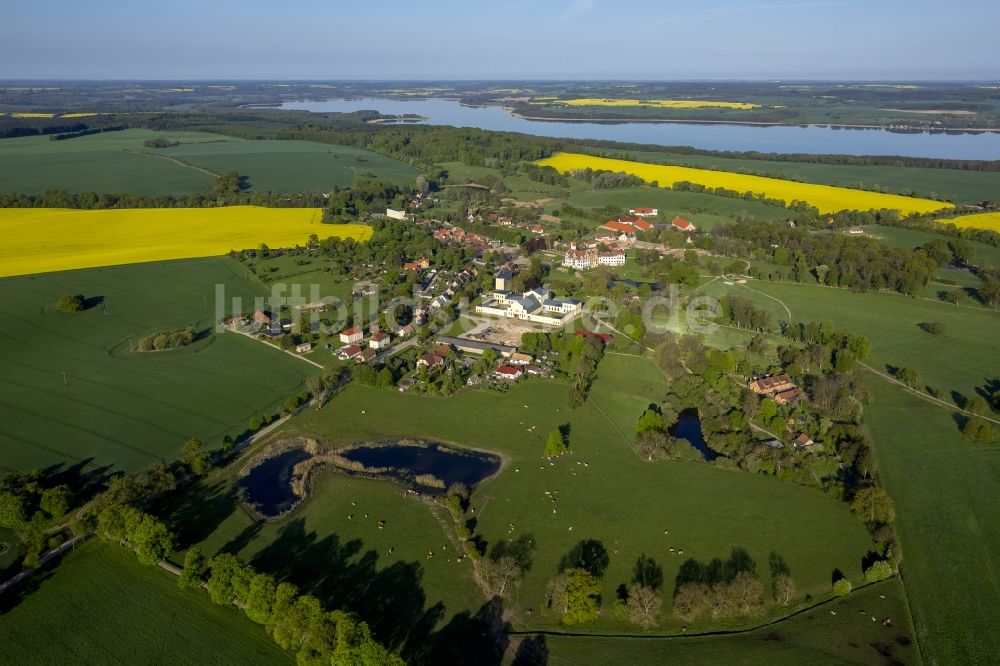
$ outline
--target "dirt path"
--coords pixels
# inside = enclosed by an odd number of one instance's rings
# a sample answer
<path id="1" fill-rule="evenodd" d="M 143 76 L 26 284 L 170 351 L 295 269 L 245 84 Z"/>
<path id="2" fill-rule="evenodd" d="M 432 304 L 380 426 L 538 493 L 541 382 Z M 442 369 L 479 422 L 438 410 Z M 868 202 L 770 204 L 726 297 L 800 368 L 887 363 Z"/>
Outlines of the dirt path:
<path id="1" fill-rule="evenodd" d="M 146 156 L 154 158 L 163 159 L 173 162 L 178 165 L 183 167 L 192 169 L 203 173 L 213 178 L 218 178 L 219 174 L 215 173 L 203 168 L 190 164 L 184 162 L 176 158 L 166 155 L 162 155 L 140 151 L 125 150 L 124 152 L 129 152 L 134 154 Z"/>
<path id="2" fill-rule="evenodd" d="M 858 360 L 858 365 L 872 373 L 889 382 L 898 385 L 911 393 L 927 401 L 946 408 L 975 418 L 979 418 L 1000 425 L 1000 420 L 988 416 L 982 415 L 966 410 L 946 401 L 934 397 L 917 389 L 915 389 L 886 373 L 880 371 Z"/>
<path id="3" fill-rule="evenodd" d="M 321 370 L 325 370 L 325 366 L 322 365 L 295 352 L 294 352 L 269 345 L 257 339 L 251 334 L 234 329 L 227 328 L 224 330 L 228 333 L 236 333 L 244 336 L 250 339 L 287 354 L 302 361 L 310 364 Z"/>

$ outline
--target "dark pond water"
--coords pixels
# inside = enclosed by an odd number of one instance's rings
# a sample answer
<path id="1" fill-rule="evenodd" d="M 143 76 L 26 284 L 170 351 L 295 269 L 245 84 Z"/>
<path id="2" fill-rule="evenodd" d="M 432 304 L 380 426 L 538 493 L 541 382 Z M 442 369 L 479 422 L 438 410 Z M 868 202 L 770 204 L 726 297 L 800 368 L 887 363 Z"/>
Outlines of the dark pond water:
<path id="1" fill-rule="evenodd" d="M 340 453 L 346 458 L 360 463 L 368 467 L 393 468 L 394 472 L 387 474 L 408 486 L 429 494 L 439 494 L 445 490 L 415 484 L 414 477 L 424 474 L 430 474 L 443 481 L 446 488 L 453 483 L 460 482 L 471 488 L 500 469 L 500 457 L 480 452 L 458 451 L 435 444 L 420 446 L 394 445 L 372 446 L 360 446 Z"/>
<path id="2" fill-rule="evenodd" d="M 676 123 L 601 123 L 530 120 L 516 117 L 501 107 L 468 107 L 447 99 L 402 100 L 371 98 L 367 99 L 286 102 L 280 108 L 321 112 L 349 112 L 361 110 L 375 110 L 387 115 L 417 114 L 425 117 L 428 124 L 469 127 L 572 139 L 597 139 L 670 146 L 687 146 L 715 150 L 867 155 L 891 155 L 961 159 L 1000 159 L 1000 133 L 894 132 L 882 129 L 839 129 L 823 126 L 770 126 Z"/>
<path id="3" fill-rule="evenodd" d="M 293 469 L 296 464 L 310 458 L 309 454 L 300 449 L 294 449 L 269 459 L 253 469 L 250 473 L 239 481 L 247 501 L 255 506 L 260 513 L 267 516 L 276 516 L 288 510 L 299 498 L 292 492 L 291 483 Z"/>
<path id="4" fill-rule="evenodd" d="M 608 281 L 608 288 L 611 289 L 618 283 L 622 283 L 637 289 L 643 284 L 647 284 L 653 292 L 662 290 L 662 284 L 655 282 L 642 282 L 629 278 L 624 278 L 616 280 L 613 279 Z"/>
<path id="5" fill-rule="evenodd" d="M 720 456 L 720 454 L 709 447 L 704 438 L 697 409 L 691 408 L 682 411 L 677 422 L 671 429 L 671 433 L 674 437 L 686 439 L 703 455 L 706 461 L 711 461 Z"/>

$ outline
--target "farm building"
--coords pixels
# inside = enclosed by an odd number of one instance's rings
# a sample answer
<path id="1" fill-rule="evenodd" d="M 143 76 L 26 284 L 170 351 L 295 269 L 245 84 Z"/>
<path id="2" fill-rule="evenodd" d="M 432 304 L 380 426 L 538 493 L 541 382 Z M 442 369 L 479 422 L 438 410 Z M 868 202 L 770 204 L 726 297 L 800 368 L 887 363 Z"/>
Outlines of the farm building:
<path id="1" fill-rule="evenodd" d="M 656 217 L 658 214 L 658 209 L 654 208 L 635 208 L 629 210 L 629 214 L 640 217 Z"/>
<path id="2" fill-rule="evenodd" d="M 748 388 L 755 393 L 759 395 L 770 395 L 790 390 L 797 387 L 790 379 L 788 375 L 780 375 L 760 377 L 752 379 L 748 384 Z"/>
<path id="3" fill-rule="evenodd" d="M 559 325 L 579 314 L 582 309 L 582 303 L 575 299 L 554 299 L 549 291 L 543 288 L 537 288 L 519 295 L 505 291 L 493 291 L 489 298 L 474 309 L 477 313 L 524 320 L 549 325 Z"/>
<path id="4" fill-rule="evenodd" d="M 685 232 L 697 231 L 697 227 L 693 223 L 678 216 L 677 216 L 672 220 L 671 225 L 674 229 Z"/>

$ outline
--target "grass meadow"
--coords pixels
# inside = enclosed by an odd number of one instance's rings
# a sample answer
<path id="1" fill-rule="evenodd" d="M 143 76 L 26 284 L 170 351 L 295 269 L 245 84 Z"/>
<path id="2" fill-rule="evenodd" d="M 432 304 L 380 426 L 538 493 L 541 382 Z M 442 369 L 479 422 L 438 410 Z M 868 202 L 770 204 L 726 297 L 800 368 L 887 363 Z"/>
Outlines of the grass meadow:
<path id="1" fill-rule="evenodd" d="M 789 205 L 794 201 L 804 201 L 815 207 L 823 214 L 844 210 L 897 209 L 903 214 L 923 213 L 952 208 L 952 204 L 903 196 L 856 190 L 820 184 L 804 183 L 765 177 L 679 166 L 664 166 L 571 153 L 558 153 L 537 163 L 543 166 L 550 166 L 561 172 L 587 168 L 630 173 L 650 182 L 657 182 L 666 187 L 680 181 L 701 184 L 708 188 L 722 188 L 743 192 L 749 192 L 783 200 Z"/>
<path id="2" fill-rule="evenodd" d="M 210 191 L 215 174 L 235 170 L 248 179 L 251 190 L 289 193 L 310 190 L 327 191 L 336 186 L 351 186 L 359 178 L 385 180 L 400 185 L 411 184 L 420 171 L 414 167 L 361 149 L 302 141 L 264 140 L 254 141 L 201 132 L 159 132 L 141 129 L 130 129 L 53 142 L 44 136 L 10 138 L 0 142 L 0 181 L 3 192 L 38 193 L 46 189 L 62 189 L 72 192 L 110 192 L 143 195 L 184 195 Z M 162 149 L 147 148 L 142 143 L 155 137 L 180 144 Z"/>
<path id="3" fill-rule="evenodd" d="M 256 411 L 273 414 L 290 395 L 298 391 L 315 368 L 276 349 L 235 334 L 211 334 L 215 316 L 215 284 L 225 285 L 227 296 L 242 296 L 247 307 L 252 307 L 253 297 L 266 294 L 266 289 L 228 257 L 63 272 L 0 280 L 0 360 L 7 371 L 0 387 L 0 456 L 5 467 L 22 471 L 53 465 L 107 466 L 132 473 L 159 459 L 176 457 L 187 438 L 198 437 L 210 447 L 220 446 L 223 436 L 240 434 Z M 191 325 L 207 334 L 188 348 L 144 354 L 130 352 L 130 341 L 159 330 L 172 330 Z M 54 306 L 61 295 L 83 293 L 90 307 L 79 313 L 60 313 Z"/>
<path id="4" fill-rule="evenodd" d="M 787 559 L 802 595 L 828 596 L 834 569 L 839 569 L 856 582 L 861 581 L 861 561 L 871 546 L 870 536 L 843 503 L 814 491 L 769 478 L 692 463 L 646 463 L 631 451 L 631 432 L 646 406 L 665 392 L 664 377 L 647 358 L 611 354 L 602 362 L 590 400 L 582 410 L 570 411 L 565 407 L 565 384 L 538 379 L 519 385 L 505 395 L 470 390 L 446 399 L 389 392 L 351 385 L 320 411 L 307 411 L 286 425 L 283 434 L 315 436 L 328 441 L 347 442 L 397 437 L 418 437 L 500 452 L 508 458 L 502 473 L 480 486 L 472 501 L 478 532 L 490 545 L 527 535 L 537 544 L 532 565 L 518 593 L 518 609 L 511 622 L 518 628 L 556 629 L 559 620 L 539 613 L 546 582 L 557 574 L 560 558 L 582 539 L 600 539 L 611 561 L 604 579 L 604 613 L 587 631 L 635 633 L 635 628 L 611 616 L 610 603 L 619 584 L 629 582 L 634 563 L 641 554 L 651 555 L 663 566 L 668 589 L 684 559 L 726 557 L 734 546 L 748 549 L 766 580 L 768 554 L 775 549 Z M 349 479 L 332 472 L 322 475 L 312 497 L 284 523 L 255 525 L 225 497 L 230 480 L 223 470 L 202 484 L 199 498 L 183 499 L 183 506 L 200 507 L 219 502 L 218 516 L 203 526 L 192 525 L 189 543 L 202 542 L 208 550 L 226 549 L 241 552 L 266 568 L 287 573 L 309 558 L 331 563 L 317 584 L 331 579 L 329 594 L 344 599 L 340 570 L 371 566 L 373 579 L 404 574 L 403 596 L 423 601 L 405 613 L 394 612 L 392 622 L 410 621 L 414 630 L 428 622 L 426 613 L 438 602 L 445 606 L 438 623 L 454 621 L 454 615 L 484 602 L 472 579 L 468 561 L 457 563 L 440 515 L 390 482 Z M 571 454 L 550 464 L 541 457 L 547 432 L 568 424 Z M 388 621 L 380 606 L 364 594 L 353 602 L 373 626 Z M 678 633 L 682 624 L 665 613 L 660 632 Z M 181 525 L 191 524 L 176 507 L 170 509 Z M 684 555 L 670 554 L 670 547 L 684 550 Z M 387 520 L 383 531 L 375 523 Z"/>
<path id="5" fill-rule="evenodd" d="M 213 605 L 205 592 L 178 589 L 175 577 L 158 568 L 143 566 L 126 549 L 94 539 L 68 554 L 57 567 L 36 574 L 29 582 L 29 591 L 14 608 L 0 607 L 0 642 L 4 664 L 191 663 L 243 666 L 250 665 L 294 664 L 294 658 L 277 647 L 263 629 L 246 618 L 236 608 Z"/>
<path id="6" fill-rule="evenodd" d="M 46 208 L 0 208 L 0 229 L 5 237 L 0 249 L 0 277 L 198 257 L 220 256 L 234 250 L 255 248 L 264 243 L 274 247 L 305 245 L 312 233 L 324 238 L 335 236 L 366 240 L 372 236 L 371 228 L 361 224 L 323 225 L 321 209 L 297 208 L 268 208 L 253 206 L 231 206 L 214 208 L 164 208 L 85 210 Z"/>
<path id="7" fill-rule="evenodd" d="M 953 413 L 936 407 L 897 387 L 872 377 L 867 383 L 874 396 L 866 415 L 884 480 L 897 505 L 897 526 L 901 535 L 904 558 L 902 571 L 925 664 L 990 663 L 996 659 L 996 619 L 1000 614 L 1000 578 L 997 573 L 996 553 L 1000 552 L 1000 507 L 990 499 L 996 496 L 1000 477 L 1000 450 L 994 445 L 973 442 L 959 434 Z"/>

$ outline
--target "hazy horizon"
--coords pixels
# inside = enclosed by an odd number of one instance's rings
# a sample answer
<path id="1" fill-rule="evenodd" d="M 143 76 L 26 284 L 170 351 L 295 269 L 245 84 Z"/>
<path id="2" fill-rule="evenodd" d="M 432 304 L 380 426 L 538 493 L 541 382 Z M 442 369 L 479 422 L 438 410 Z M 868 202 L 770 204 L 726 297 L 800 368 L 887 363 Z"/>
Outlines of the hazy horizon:
<path id="1" fill-rule="evenodd" d="M 0 45 L 0 80 L 158 80 L 561 81 L 980 81 L 1000 78 L 1000 43 L 993 34 L 1000 21 L 1000 3 L 977 0 L 957 0 L 946 9 L 928 0 L 885 0 L 875 6 L 856 0 L 764 0 L 748 3 L 713 0 L 694 6 L 674 1 L 632 0 L 514 0 L 501 4 L 438 0 L 418 6 L 399 0 L 387 0 L 376 6 L 333 5 L 307 0 L 278 8 L 261 0 L 223 0 L 209 4 L 186 0 L 153 6 L 107 0 L 96 11 L 79 14 L 77 5 L 63 0 L 52 0 L 43 16 L 27 2 L 16 2 L 6 13 L 7 37 Z M 63 14 L 73 20 L 52 21 Z"/>

